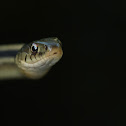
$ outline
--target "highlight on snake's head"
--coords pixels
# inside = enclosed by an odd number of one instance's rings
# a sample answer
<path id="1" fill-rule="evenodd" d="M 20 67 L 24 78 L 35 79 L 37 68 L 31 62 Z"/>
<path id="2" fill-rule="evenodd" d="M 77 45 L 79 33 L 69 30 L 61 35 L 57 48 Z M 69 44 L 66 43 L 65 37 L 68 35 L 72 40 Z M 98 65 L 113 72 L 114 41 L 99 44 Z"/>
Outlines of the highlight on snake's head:
<path id="1" fill-rule="evenodd" d="M 26 76 L 30 78 L 37 79 L 41 77 L 47 73 L 52 66 L 58 62 L 61 58 L 63 54 L 62 48 L 61 45 L 61 41 L 57 38 L 51 37 L 53 38 L 45 38 L 40 40 L 34 41 L 30 43 L 23 46 L 17 54 L 15 60 L 15 61 L 17 65 Z"/>

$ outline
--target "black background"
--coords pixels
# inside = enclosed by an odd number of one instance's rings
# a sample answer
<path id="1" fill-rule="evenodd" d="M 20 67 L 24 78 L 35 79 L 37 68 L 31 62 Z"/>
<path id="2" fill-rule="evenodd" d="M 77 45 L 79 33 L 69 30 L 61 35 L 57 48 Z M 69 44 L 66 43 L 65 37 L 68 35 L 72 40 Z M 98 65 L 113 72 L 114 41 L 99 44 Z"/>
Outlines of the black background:
<path id="1" fill-rule="evenodd" d="M 126 53 L 125 49 L 126 27 L 126 1 L 108 1 L 104 0 L 84 1 L 46 1 L 42 0 L 38 2 L 26 1 L 6 1 L 0 4 L 0 44 L 15 43 L 26 43 L 46 37 L 56 36 L 62 41 L 64 54 L 62 58 L 50 71 L 47 76 L 40 80 L 20 80 L 18 81 L 14 80 L 0 81 L 0 104 L 1 126 L 19 125 L 26 126 L 42 126 L 55 125 L 59 126 L 63 125 L 76 126 L 119 126 L 124 125 L 126 114 L 126 91 L 125 80 L 126 76 L 125 69 L 126 62 L 125 61 Z"/>

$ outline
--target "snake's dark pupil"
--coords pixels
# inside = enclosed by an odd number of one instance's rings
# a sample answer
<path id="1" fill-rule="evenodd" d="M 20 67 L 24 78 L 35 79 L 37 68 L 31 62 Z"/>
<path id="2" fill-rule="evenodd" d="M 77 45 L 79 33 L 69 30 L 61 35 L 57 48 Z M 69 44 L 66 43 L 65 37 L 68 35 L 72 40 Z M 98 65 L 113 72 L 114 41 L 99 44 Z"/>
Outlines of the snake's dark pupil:
<path id="1" fill-rule="evenodd" d="M 34 46 L 32 46 L 32 50 L 33 52 L 36 51 L 37 52 L 38 51 L 38 47 Z"/>

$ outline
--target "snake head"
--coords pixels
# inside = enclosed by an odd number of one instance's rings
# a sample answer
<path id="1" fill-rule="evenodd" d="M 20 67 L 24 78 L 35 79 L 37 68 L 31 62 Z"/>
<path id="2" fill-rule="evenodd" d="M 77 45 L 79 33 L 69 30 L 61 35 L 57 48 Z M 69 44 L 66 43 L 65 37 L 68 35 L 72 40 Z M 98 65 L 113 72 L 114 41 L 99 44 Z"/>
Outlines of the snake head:
<path id="1" fill-rule="evenodd" d="M 23 46 L 17 54 L 16 57 L 15 61 L 18 67 L 24 72 L 26 76 L 35 79 L 37 79 L 41 77 L 47 73 L 50 68 L 60 60 L 63 54 L 62 48 L 61 45 L 61 41 L 57 38 L 51 37 L 53 38 L 45 38 L 40 40 L 34 41 L 30 43 Z"/>

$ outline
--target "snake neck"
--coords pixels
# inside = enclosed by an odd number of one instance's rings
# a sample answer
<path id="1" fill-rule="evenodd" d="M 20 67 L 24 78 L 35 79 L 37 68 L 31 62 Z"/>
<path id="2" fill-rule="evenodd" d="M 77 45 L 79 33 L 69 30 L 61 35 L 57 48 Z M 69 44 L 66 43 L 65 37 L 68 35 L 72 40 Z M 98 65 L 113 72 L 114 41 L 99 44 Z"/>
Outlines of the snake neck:
<path id="1" fill-rule="evenodd" d="M 15 65 L 14 59 L 18 51 L 23 45 L 24 44 L 12 44 L 10 45 L 1 45 L 0 48 L 0 80 L 13 79 L 18 79 L 23 77 L 23 76 L 19 71 L 16 64 Z"/>

